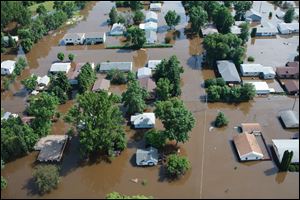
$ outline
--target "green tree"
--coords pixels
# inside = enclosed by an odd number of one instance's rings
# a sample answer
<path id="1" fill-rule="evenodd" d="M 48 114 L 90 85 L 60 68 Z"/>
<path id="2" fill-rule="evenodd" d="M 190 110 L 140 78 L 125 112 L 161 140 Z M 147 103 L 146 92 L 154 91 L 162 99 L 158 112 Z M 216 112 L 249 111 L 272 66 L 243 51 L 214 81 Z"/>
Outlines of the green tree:
<path id="1" fill-rule="evenodd" d="M 291 162 L 293 155 L 293 151 L 289 152 L 290 151 L 286 150 L 283 155 L 282 159 L 279 166 L 279 170 L 282 171 L 287 171 L 291 163 Z"/>
<path id="2" fill-rule="evenodd" d="M 257 28 L 252 28 L 251 35 L 252 38 L 256 36 Z"/>
<path id="3" fill-rule="evenodd" d="M 21 81 L 21 82 L 29 91 L 33 91 L 35 88 L 37 84 L 37 76 L 33 74 L 33 75 L 26 79 Z"/>
<path id="4" fill-rule="evenodd" d="M 90 90 L 97 78 L 96 75 L 95 71 L 92 68 L 90 64 L 91 63 L 86 63 L 81 69 L 81 70 L 77 78 L 78 82 L 79 90 L 80 93 L 83 93 L 89 90 Z"/>
<path id="5" fill-rule="evenodd" d="M 225 116 L 223 112 L 219 112 L 216 118 L 215 122 L 215 126 L 218 127 L 226 126 L 229 122 L 227 118 Z"/>
<path id="6" fill-rule="evenodd" d="M 214 101 L 212 102 L 219 101 L 221 97 L 220 94 L 220 86 L 214 85 L 213 86 L 209 86 L 206 92 L 207 92 L 207 97 L 209 101 Z"/>
<path id="7" fill-rule="evenodd" d="M 62 10 L 64 5 L 64 1 L 54 1 L 53 8 L 53 9 L 58 10 Z"/>
<path id="8" fill-rule="evenodd" d="M 139 49 L 143 47 L 143 46 L 146 42 L 145 32 L 143 30 L 133 26 L 127 29 L 127 32 L 126 36 L 128 41 L 130 41 L 134 48 L 135 48 Z"/>
<path id="9" fill-rule="evenodd" d="M 223 1 L 225 7 L 230 8 L 234 2 L 235 1 Z"/>
<path id="10" fill-rule="evenodd" d="M 57 55 L 57 58 L 61 61 L 63 61 L 65 56 L 63 52 L 59 52 Z"/>
<path id="11" fill-rule="evenodd" d="M 153 197 L 151 196 L 148 197 L 143 195 L 135 195 L 131 196 L 123 195 L 117 192 L 112 192 L 106 195 L 106 199 L 153 199 Z"/>
<path id="12" fill-rule="evenodd" d="M 8 38 L 8 47 L 10 47 L 15 48 L 16 46 L 16 42 L 9 33 Z"/>
<path id="13" fill-rule="evenodd" d="M 66 103 L 66 102 L 68 99 L 68 95 L 70 95 L 72 88 L 71 84 L 69 82 L 68 78 L 65 73 L 61 72 L 59 72 L 51 77 L 51 83 L 49 87 L 48 91 L 54 95 L 59 99 L 59 103 L 62 104 Z"/>
<path id="14" fill-rule="evenodd" d="M 67 14 L 68 18 L 71 18 L 72 17 L 74 12 L 76 8 L 75 4 L 73 2 L 67 1 L 63 6 L 63 8 L 62 8 L 65 13 Z"/>
<path id="15" fill-rule="evenodd" d="M 31 28 L 31 33 L 33 36 L 33 42 L 36 43 L 45 35 L 46 35 L 47 32 L 46 27 L 43 21 L 39 18 L 37 18 L 37 19 L 33 21 L 32 25 L 30 26 Z"/>
<path id="16" fill-rule="evenodd" d="M 4 190 L 7 186 L 7 181 L 2 175 L 1 177 L 1 190 Z M 2 159 L 1 160 L 1 171 L 4 167 L 4 163 Z"/>
<path id="17" fill-rule="evenodd" d="M 13 73 L 19 76 L 27 65 L 26 61 L 23 57 L 19 57 L 21 58 L 18 58 L 17 62 L 16 62 L 14 71 Z"/>
<path id="18" fill-rule="evenodd" d="M 81 95 L 77 98 L 76 103 L 69 111 L 65 120 L 70 123 L 72 123 L 76 126 L 79 133 L 80 144 L 80 148 L 81 156 L 85 157 L 90 155 L 95 152 L 101 152 L 107 155 L 112 156 L 114 150 L 121 150 L 125 149 L 126 145 L 126 140 L 125 133 L 124 129 L 122 125 L 123 121 L 122 114 L 119 109 L 116 103 L 119 103 L 119 99 L 114 95 L 110 95 L 105 91 L 101 91 L 96 93 L 88 92 Z"/>
<path id="19" fill-rule="evenodd" d="M 117 19 L 117 23 L 125 24 L 123 23 L 125 23 L 125 17 L 121 14 L 119 14 Z"/>
<path id="20" fill-rule="evenodd" d="M 211 21 L 212 19 L 213 14 L 215 10 L 219 7 L 220 7 L 220 3 L 217 1 L 201 1 L 203 2 L 202 5 L 203 9 L 207 12 L 208 17 L 208 21 Z"/>
<path id="21" fill-rule="evenodd" d="M 60 178 L 59 177 L 59 170 L 57 166 L 48 164 L 49 165 L 38 165 L 35 169 L 33 173 L 34 180 L 36 185 L 37 185 L 39 192 L 42 194 L 49 192 L 53 189 L 57 188 Z"/>
<path id="22" fill-rule="evenodd" d="M 36 10 L 36 12 L 40 15 L 46 15 L 47 13 L 47 11 L 44 5 L 42 4 L 38 6 Z"/>
<path id="23" fill-rule="evenodd" d="M 157 94 L 158 99 L 164 101 L 169 99 L 172 95 L 173 86 L 170 82 L 169 79 L 165 78 L 160 78 L 157 83 L 156 92 L 156 96 Z"/>
<path id="24" fill-rule="evenodd" d="M 208 19 L 207 12 L 200 6 L 195 6 L 197 7 L 192 7 L 190 11 L 189 10 L 189 14 L 191 25 L 191 27 L 192 31 L 201 36 L 203 35 L 202 32 L 201 27 L 206 23 Z"/>
<path id="25" fill-rule="evenodd" d="M 229 10 L 224 6 L 221 6 L 217 7 L 213 14 L 213 18 L 212 16 L 213 21 L 217 28 L 219 32 L 223 34 L 230 33 L 230 28 L 234 23 L 234 19 L 231 14 Z"/>
<path id="26" fill-rule="evenodd" d="M 251 1 L 235 1 L 234 4 L 234 8 L 236 12 L 235 20 L 239 21 L 243 20 L 243 18 L 246 12 L 247 11 L 251 9 L 253 2 Z"/>
<path id="27" fill-rule="evenodd" d="M 68 55 L 69 60 L 70 60 L 72 63 L 75 58 L 75 55 L 71 53 Z"/>
<path id="28" fill-rule="evenodd" d="M 142 22 L 143 20 L 144 22 L 145 17 L 144 13 L 142 11 L 138 10 L 135 12 L 134 13 L 133 20 L 135 24 L 138 24 Z"/>
<path id="29" fill-rule="evenodd" d="M 174 98 L 167 101 L 158 101 L 156 104 L 155 103 L 156 107 L 154 111 L 156 116 L 161 120 L 163 124 L 165 129 L 165 133 L 166 137 L 170 140 L 175 140 L 177 145 L 179 141 L 180 142 L 186 142 L 189 138 L 189 132 L 191 131 L 195 124 L 195 120 L 192 114 L 185 106 L 182 101 L 177 98 Z"/>
<path id="30" fill-rule="evenodd" d="M 75 3 L 76 7 L 77 7 L 82 10 L 83 9 L 84 9 L 86 5 L 88 2 L 89 1 L 75 1 Z"/>
<path id="31" fill-rule="evenodd" d="M 153 76 L 157 84 L 160 78 L 164 78 L 168 79 L 172 86 L 172 90 L 171 95 L 173 97 L 178 96 L 181 94 L 180 81 L 180 74 L 184 72 L 183 67 L 181 66 L 179 61 L 175 55 L 172 55 L 169 60 L 163 59 L 161 63 L 157 65 L 155 73 L 154 72 Z"/>
<path id="32" fill-rule="evenodd" d="M 143 7 L 140 1 L 129 1 L 128 3 L 130 8 L 134 11 L 138 10 L 143 8 Z"/>
<path id="33" fill-rule="evenodd" d="M 127 80 L 126 81 L 126 76 L 124 72 L 120 70 L 116 69 L 111 69 L 113 70 L 108 71 L 106 78 L 112 81 L 110 82 L 113 84 L 125 84 Z"/>
<path id="34" fill-rule="evenodd" d="M 25 38 L 27 39 L 23 39 L 20 44 L 21 44 L 22 48 L 23 49 L 25 53 L 27 53 L 32 49 L 33 45 L 33 43 L 31 39 L 29 38 Z"/>
<path id="35" fill-rule="evenodd" d="M 114 7 L 110 10 L 109 17 L 109 21 L 112 26 L 115 22 L 116 24 L 118 19 L 118 14 L 116 8 Z"/>
<path id="36" fill-rule="evenodd" d="M 145 100 L 149 95 L 147 91 L 139 85 L 138 81 L 136 80 L 128 82 L 128 90 L 122 94 L 122 101 L 124 104 L 124 106 L 128 108 L 126 112 L 130 115 L 143 112 L 146 107 Z"/>
<path id="37" fill-rule="evenodd" d="M 11 81 L 7 78 L 3 78 L 3 87 L 4 91 L 9 90 L 10 82 Z"/>
<path id="38" fill-rule="evenodd" d="M 167 24 L 171 29 L 177 25 L 178 25 L 181 19 L 180 15 L 177 15 L 176 11 L 174 9 L 173 11 L 169 10 L 165 16 L 166 17 L 164 17 Z"/>
<path id="39" fill-rule="evenodd" d="M 171 177 L 173 177 L 178 178 L 186 173 L 191 167 L 190 163 L 187 157 L 181 156 L 175 155 L 177 154 L 173 154 L 168 157 L 166 169 L 167 169 L 167 174 Z"/>
<path id="40" fill-rule="evenodd" d="M 227 85 L 226 84 L 225 80 L 221 77 L 217 77 L 219 78 L 216 78 L 216 84 L 223 87 L 223 86 Z"/>
<path id="41" fill-rule="evenodd" d="M 249 38 L 249 33 L 250 27 L 249 23 L 243 23 L 243 25 L 242 23 L 240 27 L 241 29 L 241 35 L 240 33 L 239 37 L 242 41 L 244 45 L 248 40 Z"/>
<path id="42" fill-rule="evenodd" d="M 284 16 L 284 18 L 283 18 L 285 23 L 291 23 L 292 22 L 294 18 L 295 12 L 294 8 L 289 8 L 286 12 Z"/>
<path id="43" fill-rule="evenodd" d="M 145 137 L 146 143 L 158 149 L 162 148 L 166 143 L 166 137 L 164 131 L 161 131 L 153 129 L 148 131 L 147 131 L 145 135 Z"/>
<path id="44" fill-rule="evenodd" d="M 209 88 L 210 86 L 215 85 L 213 86 L 217 85 L 216 80 L 217 79 L 212 78 L 214 79 L 206 79 L 204 82 L 204 84 L 205 88 Z"/>
<path id="45" fill-rule="evenodd" d="M 244 100 L 249 100 L 253 99 L 256 94 L 256 92 L 253 84 L 247 83 L 246 83 L 242 85 L 240 90 L 241 94 L 241 99 Z"/>

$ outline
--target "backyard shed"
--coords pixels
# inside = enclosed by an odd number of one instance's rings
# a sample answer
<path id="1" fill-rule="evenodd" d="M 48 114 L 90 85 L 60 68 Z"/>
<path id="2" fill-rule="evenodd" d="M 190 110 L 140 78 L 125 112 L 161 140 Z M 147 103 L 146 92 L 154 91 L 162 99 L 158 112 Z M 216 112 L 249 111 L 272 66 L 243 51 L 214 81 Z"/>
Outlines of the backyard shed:
<path id="1" fill-rule="evenodd" d="M 158 150 L 155 148 L 151 147 L 147 149 L 137 149 L 136 156 L 136 164 L 139 166 L 152 166 L 157 165 L 158 161 Z"/>
<path id="2" fill-rule="evenodd" d="M 206 36 L 210 34 L 217 33 L 218 33 L 218 31 L 215 25 L 213 24 L 206 24 L 202 29 L 203 36 Z"/>
<path id="3" fill-rule="evenodd" d="M 132 125 L 136 128 L 153 128 L 155 124 L 155 114 L 153 113 L 144 113 L 140 114 L 132 115 L 130 119 Z"/>
<path id="4" fill-rule="evenodd" d="M 11 75 L 13 72 L 15 68 L 16 61 L 11 60 L 8 60 L 1 62 L 1 75 Z"/>
<path id="5" fill-rule="evenodd" d="M 138 79 L 147 77 L 151 77 L 152 75 L 152 71 L 151 69 L 146 67 L 141 67 L 143 68 L 138 69 L 137 73 L 137 77 Z"/>
<path id="6" fill-rule="evenodd" d="M 114 36 L 123 35 L 123 34 L 126 30 L 125 26 L 123 24 L 119 23 L 114 23 L 111 29 L 110 34 L 110 35 Z"/>
<path id="7" fill-rule="evenodd" d="M 283 111 L 280 113 L 280 117 L 282 121 L 285 126 L 285 128 L 299 128 L 299 113 L 295 111 L 291 110 L 285 110 L 287 111 Z"/>
<path id="8" fill-rule="evenodd" d="M 154 22 L 150 21 L 151 22 L 147 22 L 143 24 L 143 23 L 139 25 L 139 28 L 145 30 L 146 31 L 147 30 L 151 30 L 156 32 L 157 30 L 158 24 Z"/>
<path id="9" fill-rule="evenodd" d="M 282 161 L 283 155 L 286 150 L 291 151 L 293 151 L 293 156 L 291 162 L 294 163 L 299 163 L 299 139 L 272 139 L 273 147 L 279 161 L 280 162 Z"/>
<path id="10" fill-rule="evenodd" d="M 247 133 L 249 134 L 256 133 L 260 133 L 262 132 L 262 128 L 260 124 L 258 123 L 241 123 L 241 128 L 243 133 Z"/>

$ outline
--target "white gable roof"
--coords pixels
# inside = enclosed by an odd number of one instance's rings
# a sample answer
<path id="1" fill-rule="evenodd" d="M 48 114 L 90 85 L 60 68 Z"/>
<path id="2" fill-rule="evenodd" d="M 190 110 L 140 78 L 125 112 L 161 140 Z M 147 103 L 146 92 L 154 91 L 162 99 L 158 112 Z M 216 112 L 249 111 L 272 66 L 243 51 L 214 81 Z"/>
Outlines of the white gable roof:
<path id="1" fill-rule="evenodd" d="M 137 125 L 143 124 L 148 125 L 154 125 L 155 123 L 155 114 L 153 113 L 142 113 L 144 114 L 140 114 L 132 115 L 130 120 L 132 124 Z"/>
<path id="2" fill-rule="evenodd" d="M 150 72 L 152 72 L 150 68 L 144 67 L 139 69 L 138 68 L 137 76 L 138 78 L 151 77 L 152 73 Z"/>
<path id="3" fill-rule="evenodd" d="M 12 70 L 16 67 L 15 66 L 16 61 L 11 60 L 7 60 L 2 62 L 1 63 L 1 69 L 6 69 L 10 71 L 14 71 Z"/>
<path id="4" fill-rule="evenodd" d="M 155 9 L 161 9 L 162 5 L 161 3 L 151 3 L 150 6 L 150 10 Z"/>
<path id="5" fill-rule="evenodd" d="M 68 71 L 69 71 L 71 67 L 71 63 L 55 63 L 51 65 L 50 72 L 64 72 L 68 73 Z"/>
<path id="6" fill-rule="evenodd" d="M 47 86 L 49 84 L 50 80 L 50 78 L 46 75 L 42 77 L 39 77 L 38 75 L 37 81 L 38 85 L 42 84 Z"/>
<path id="7" fill-rule="evenodd" d="M 151 70 L 155 70 L 157 65 L 161 63 L 161 60 L 149 60 L 148 63 L 148 68 L 153 69 Z"/>
<path id="8" fill-rule="evenodd" d="M 158 20 L 158 16 L 155 12 L 151 11 L 150 11 L 146 13 L 145 21 L 146 19 L 146 21 L 150 19 Z"/>

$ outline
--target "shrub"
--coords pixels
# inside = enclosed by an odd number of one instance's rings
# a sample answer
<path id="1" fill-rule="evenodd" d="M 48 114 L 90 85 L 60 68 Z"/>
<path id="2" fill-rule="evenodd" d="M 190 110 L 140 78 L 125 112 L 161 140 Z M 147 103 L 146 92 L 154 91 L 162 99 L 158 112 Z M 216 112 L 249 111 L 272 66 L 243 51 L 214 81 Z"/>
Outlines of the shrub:
<path id="1" fill-rule="evenodd" d="M 253 28 L 251 32 L 251 36 L 252 38 L 256 36 L 257 28 Z"/>
<path id="2" fill-rule="evenodd" d="M 73 59 L 74 61 L 75 55 L 70 53 L 68 56 L 69 59 L 72 63 Z"/>
<path id="3" fill-rule="evenodd" d="M 226 126 L 229 122 L 227 118 L 225 116 L 223 112 L 219 112 L 216 118 L 215 122 L 215 126 L 218 127 Z"/>
<path id="4" fill-rule="evenodd" d="M 208 79 L 206 80 L 205 80 L 204 84 L 206 89 L 207 88 L 209 87 L 218 84 L 216 83 L 216 79 Z"/>
<path id="5" fill-rule="evenodd" d="M 185 174 L 187 170 L 188 170 L 191 168 L 189 160 L 188 161 L 187 157 L 181 156 L 179 156 L 175 154 L 168 156 L 167 167 L 166 165 L 167 170 L 167 174 L 171 177 L 176 177 L 176 178 L 180 177 L 180 176 Z"/>
<path id="6" fill-rule="evenodd" d="M 254 62 L 255 61 L 254 57 L 250 56 L 249 56 L 247 60 L 250 62 Z"/>
<path id="7" fill-rule="evenodd" d="M 107 77 L 106 78 L 112 81 L 110 82 L 113 84 L 125 84 L 127 82 L 125 73 L 117 69 L 113 69 L 111 70 L 107 73 Z"/>
<path id="8" fill-rule="evenodd" d="M 40 165 L 38 166 L 37 166 L 33 174 L 33 176 L 38 187 L 39 192 L 43 194 L 47 192 L 49 192 L 53 189 L 56 188 L 59 182 L 59 170 L 57 166 L 53 165 Z"/>
<path id="9" fill-rule="evenodd" d="M 150 130 L 146 132 L 145 137 L 146 143 L 154 147 L 159 149 L 160 148 L 164 146 L 166 142 L 166 140 L 165 133 L 163 131 L 159 131 L 152 129 L 154 130 Z"/>
<path id="10" fill-rule="evenodd" d="M 290 165 L 288 170 L 291 172 L 295 172 L 296 170 L 295 166 L 294 165 Z"/>
<path id="11" fill-rule="evenodd" d="M 165 43 L 169 44 L 171 40 L 171 37 L 167 36 L 166 38 L 165 36 Z"/>
<path id="12" fill-rule="evenodd" d="M 65 60 L 64 59 L 64 53 L 60 52 L 57 54 L 57 58 L 61 61 Z"/>

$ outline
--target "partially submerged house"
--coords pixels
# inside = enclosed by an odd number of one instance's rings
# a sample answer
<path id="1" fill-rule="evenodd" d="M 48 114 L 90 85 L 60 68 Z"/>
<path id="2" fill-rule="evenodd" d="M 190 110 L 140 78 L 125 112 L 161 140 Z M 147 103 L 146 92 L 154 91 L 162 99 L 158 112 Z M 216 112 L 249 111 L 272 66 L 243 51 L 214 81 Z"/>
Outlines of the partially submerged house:
<path id="1" fill-rule="evenodd" d="M 260 81 L 244 81 L 244 85 L 245 83 L 249 83 L 253 85 L 255 89 L 256 93 L 256 94 L 260 95 L 264 95 L 269 94 L 272 90 L 272 88 L 269 88 L 268 84 L 266 82 Z"/>
<path id="2" fill-rule="evenodd" d="M 280 78 L 287 79 L 289 78 L 294 79 L 298 79 L 299 77 L 299 67 L 277 67 L 276 69 L 276 73 L 279 79 Z"/>
<path id="3" fill-rule="evenodd" d="M 299 62 L 298 61 L 295 61 L 291 62 L 287 62 L 286 65 L 288 67 L 295 67 L 299 68 Z"/>
<path id="4" fill-rule="evenodd" d="M 151 22 L 141 23 L 139 26 L 139 28 L 145 30 L 145 31 L 147 30 L 151 30 L 157 32 L 158 24 L 154 22 L 150 21 Z"/>
<path id="5" fill-rule="evenodd" d="M 62 40 L 63 41 L 65 45 L 71 44 L 74 45 L 79 44 L 83 44 L 85 39 L 85 33 L 68 33 L 67 35 L 66 33 Z"/>
<path id="6" fill-rule="evenodd" d="M 272 67 L 265 67 L 260 64 L 241 64 L 241 65 L 240 69 L 243 76 L 259 76 L 264 79 L 274 79 L 276 74 Z"/>
<path id="7" fill-rule="evenodd" d="M 71 85 L 77 85 L 78 83 L 78 82 L 77 78 L 80 73 L 82 67 L 86 64 L 88 63 L 78 63 L 77 63 L 75 68 L 73 69 L 75 70 L 70 71 L 67 76 L 69 81 Z M 89 63 L 90 64 L 92 69 L 95 69 L 95 64 L 92 62 L 93 63 Z"/>
<path id="8" fill-rule="evenodd" d="M 38 90 L 42 90 L 46 88 L 44 87 L 47 87 L 50 82 L 50 77 L 46 75 L 42 77 L 38 76 L 37 78 L 37 82 Z"/>
<path id="9" fill-rule="evenodd" d="M 12 60 L 6 60 L 2 62 L 1 63 L 1 75 L 11 75 L 13 72 L 15 68 L 16 61 Z"/>
<path id="10" fill-rule="evenodd" d="M 207 24 L 201 29 L 202 31 L 202 33 L 204 37 L 210 34 L 217 33 L 218 33 L 218 31 L 215 25 L 213 24 Z"/>
<path id="11" fill-rule="evenodd" d="M 110 34 L 110 35 L 115 36 L 123 35 L 126 30 L 125 26 L 123 24 L 119 23 L 114 23 L 111 29 Z"/>
<path id="12" fill-rule="evenodd" d="M 287 93 L 291 95 L 293 95 L 297 93 L 299 94 L 299 80 L 297 83 L 296 80 L 292 80 L 288 79 L 290 80 L 285 80 L 284 82 L 284 86 L 285 88 Z"/>
<path id="13" fill-rule="evenodd" d="M 94 84 L 92 90 L 93 92 L 103 90 L 108 91 L 110 86 L 110 80 L 104 79 L 97 79 Z"/>
<path id="14" fill-rule="evenodd" d="M 50 69 L 49 72 L 53 74 L 60 72 L 63 72 L 67 74 L 71 68 L 71 63 L 69 62 L 65 63 L 54 63 L 52 64 Z"/>
<path id="15" fill-rule="evenodd" d="M 130 119 L 131 123 L 134 127 L 135 128 L 153 128 L 155 124 L 155 114 L 153 113 L 141 113 L 143 114 L 138 114 L 132 115 Z"/>
<path id="16" fill-rule="evenodd" d="M 272 24 L 268 22 L 264 22 L 266 23 L 263 23 L 257 27 L 256 37 L 257 36 L 275 36 L 278 32 L 277 28 Z"/>
<path id="17" fill-rule="evenodd" d="M 261 160 L 263 157 L 263 153 L 254 135 L 253 134 L 243 133 L 241 134 L 235 135 L 233 138 L 234 143 L 240 159 L 242 161 Z"/>
<path id="18" fill-rule="evenodd" d="M 235 65 L 232 61 L 226 60 L 218 60 L 217 63 L 218 71 L 223 79 L 224 79 L 226 83 L 240 83 L 241 81 L 241 80 Z"/>
<path id="19" fill-rule="evenodd" d="M 280 112 L 280 117 L 286 129 L 287 128 L 299 128 L 299 113 L 295 111 L 291 110 L 288 110 Z"/>
<path id="20" fill-rule="evenodd" d="M 299 33 L 299 23 L 294 23 L 296 22 L 291 23 L 287 23 L 281 22 L 283 23 L 278 23 L 277 27 L 279 32 L 282 34 L 286 34 Z"/>
<path id="21" fill-rule="evenodd" d="M 157 65 L 161 63 L 161 60 L 149 60 L 148 63 L 147 67 L 151 69 L 151 70 L 155 70 Z"/>
<path id="22" fill-rule="evenodd" d="M 242 133 L 246 133 L 251 134 L 260 133 L 262 132 L 262 128 L 260 124 L 258 123 L 241 123 L 241 125 Z"/>
<path id="23" fill-rule="evenodd" d="M 100 68 L 99 71 L 101 72 L 105 72 L 109 71 L 113 69 L 117 69 L 121 71 L 127 72 L 132 71 L 132 62 L 103 62 L 100 64 Z"/>
<path id="24" fill-rule="evenodd" d="M 155 93 L 156 83 L 151 79 L 153 78 L 147 77 L 143 78 L 138 79 L 139 83 L 142 88 L 145 88 L 150 95 L 148 99 L 155 99 L 155 95 L 156 97 Z"/>
<path id="25" fill-rule="evenodd" d="M 151 3 L 150 6 L 150 10 L 153 11 L 161 11 L 162 7 L 162 4 L 160 3 Z"/>
<path id="26" fill-rule="evenodd" d="M 155 44 L 157 41 L 157 33 L 155 31 L 151 30 L 146 30 L 145 32 L 146 40 L 146 44 Z"/>
<path id="27" fill-rule="evenodd" d="M 157 13 L 156 13 L 152 11 L 148 11 L 145 16 L 145 20 L 143 21 L 148 22 L 153 22 L 158 23 L 158 17 Z"/>
<path id="28" fill-rule="evenodd" d="M 272 139 L 273 147 L 276 154 L 279 162 L 281 162 L 285 151 L 287 150 L 290 151 L 288 152 L 293 151 L 293 156 L 291 162 L 292 163 L 299 163 L 299 139 Z"/>
<path id="29" fill-rule="evenodd" d="M 261 14 L 254 10 L 255 9 L 251 9 L 249 10 L 245 13 L 245 17 L 244 15 L 246 21 L 251 22 L 261 22 L 262 18 Z"/>
<path id="30" fill-rule="evenodd" d="M 89 32 L 85 34 L 85 38 L 84 43 L 86 44 L 90 44 L 105 43 L 106 39 L 106 33 L 104 32 L 105 33 L 101 32 Z"/>
<path id="31" fill-rule="evenodd" d="M 152 71 L 151 69 L 146 67 L 141 67 L 143 68 L 139 68 L 137 72 L 137 77 L 138 79 L 142 78 L 151 77 L 152 75 Z"/>
<path id="32" fill-rule="evenodd" d="M 136 156 L 136 164 L 139 166 L 152 166 L 157 165 L 158 161 L 158 150 L 156 148 L 152 147 L 151 147 L 147 149 L 137 149 Z"/>
<path id="33" fill-rule="evenodd" d="M 62 156 L 67 142 L 69 137 L 66 135 L 49 135 L 47 136 L 42 138 L 38 141 L 34 147 L 35 150 L 40 152 L 37 158 L 38 161 L 43 162 L 53 161 L 57 162 L 61 161 Z"/>

